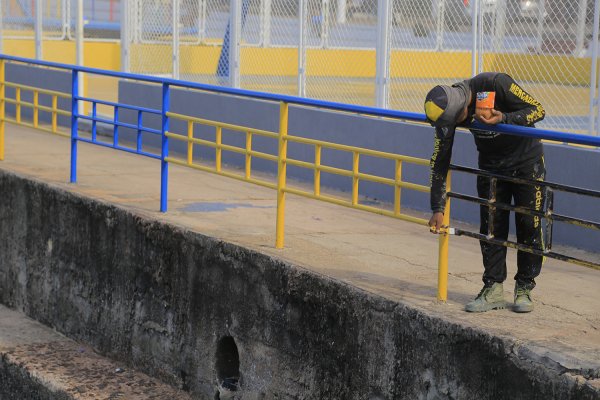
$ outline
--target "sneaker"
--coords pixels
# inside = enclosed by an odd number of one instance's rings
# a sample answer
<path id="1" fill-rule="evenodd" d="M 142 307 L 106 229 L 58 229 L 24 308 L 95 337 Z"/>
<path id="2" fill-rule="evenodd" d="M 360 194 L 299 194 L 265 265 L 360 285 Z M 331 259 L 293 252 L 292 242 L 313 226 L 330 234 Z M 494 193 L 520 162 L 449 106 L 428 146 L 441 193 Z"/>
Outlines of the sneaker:
<path id="1" fill-rule="evenodd" d="M 464 307 L 467 312 L 483 312 L 495 309 L 504 309 L 506 306 L 503 293 L 503 283 L 495 283 L 489 287 L 484 286 L 483 288 L 474 300 L 470 302 Z"/>
<path id="2" fill-rule="evenodd" d="M 513 311 L 520 313 L 524 313 L 531 312 L 534 307 L 533 302 L 531 296 L 531 289 L 525 286 L 519 286 L 518 283 L 515 283 L 514 304 Z"/>

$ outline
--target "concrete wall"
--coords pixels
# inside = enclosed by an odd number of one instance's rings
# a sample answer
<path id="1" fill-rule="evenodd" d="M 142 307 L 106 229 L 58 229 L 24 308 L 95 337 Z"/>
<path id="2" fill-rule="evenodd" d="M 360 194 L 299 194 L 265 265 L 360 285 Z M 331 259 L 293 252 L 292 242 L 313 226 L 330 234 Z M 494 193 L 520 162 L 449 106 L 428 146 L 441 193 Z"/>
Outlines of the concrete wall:
<path id="1" fill-rule="evenodd" d="M 597 395 L 562 371 L 514 352 L 512 342 L 432 317 L 405 306 L 319 276 L 247 249 L 142 217 L 131 212 L 5 172 L 0 172 L 0 238 L 0 303 L 13 307 L 73 338 L 88 343 L 101 352 L 194 393 L 199 399 L 214 397 L 216 376 L 239 372 L 243 399 L 301 398 L 306 399 L 500 399 L 591 399 Z M 237 350 L 239 364 L 227 364 Z"/>

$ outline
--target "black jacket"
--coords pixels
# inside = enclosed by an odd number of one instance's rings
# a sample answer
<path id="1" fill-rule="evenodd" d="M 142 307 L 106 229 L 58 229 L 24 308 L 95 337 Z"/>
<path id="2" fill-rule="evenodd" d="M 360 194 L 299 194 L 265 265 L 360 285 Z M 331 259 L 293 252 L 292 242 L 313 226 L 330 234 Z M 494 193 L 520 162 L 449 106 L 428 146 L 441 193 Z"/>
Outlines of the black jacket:
<path id="1" fill-rule="evenodd" d="M 516 125 L 531 126 L 544 118 L 545 112 L 541 104 L 518 85 L 509 75 L 503 73 L 485 72 L 463 82 L 471 89 L 471 101 L 468 107 L 468 117 L 460 126 L 467 127 L 472 122 L 475 111 L 475 99 L 478 92 L 495 91 L 495 109 L 503 113 L 503 123 Z M 470 129 L 474 137 L 475 143 L 479 152 L 479 168 L 500 173 L 511 171 L 533 163 L 543 155 L 543 148 L 539 139 L 497 133 L 492 131 L 483 131 Z M 430 201 L 432 212 L 443 212 L 446 204 L 446 178 L 449 167 L 456 126 L 436 128 L 433 154 L 430 161 L 431 173 L 430 179 L 431 191 Z"/>

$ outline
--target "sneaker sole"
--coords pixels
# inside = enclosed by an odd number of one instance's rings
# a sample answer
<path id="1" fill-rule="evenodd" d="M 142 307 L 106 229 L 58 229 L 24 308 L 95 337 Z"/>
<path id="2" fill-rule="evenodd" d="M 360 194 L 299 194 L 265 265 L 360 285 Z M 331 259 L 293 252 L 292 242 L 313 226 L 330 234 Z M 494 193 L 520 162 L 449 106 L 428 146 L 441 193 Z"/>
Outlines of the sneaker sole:
<path id="1" fill-rule="evenodd" d="M 485 307 L 476 309 L 470 309 L 467 307 L 465 307 L 465 311 L 470 312 L 475 312 L 473 313 L 479 312 L 483 312 L 490 311 L 496 309 L 505 309 L 506 307 L 506 302 L 499 302 L 495 303 L 492 303 Z"/>
<path id="2" fill-rule="evenodd" d="M 513 311 L 517 313 L 528 313 L 533 311 L 533 306 L 513 306 Z"/>

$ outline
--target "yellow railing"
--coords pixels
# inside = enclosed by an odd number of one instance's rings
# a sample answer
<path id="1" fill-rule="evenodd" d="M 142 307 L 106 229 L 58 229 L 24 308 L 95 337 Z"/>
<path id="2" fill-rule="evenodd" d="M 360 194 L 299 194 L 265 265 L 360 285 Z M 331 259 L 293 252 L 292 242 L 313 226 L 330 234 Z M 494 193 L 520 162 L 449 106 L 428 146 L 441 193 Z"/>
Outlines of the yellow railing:
<path id="1" fill-rule="evenodd" d="M 15 119 L 7 118 L 2 114 L 2 122 L 7 121 L 42 130 L 70 138 L 70 134 L 63 132 L 58 129 L 58 115 L 70 117 L 71 113 L 68 111 L 62 110 L 58 108 L 58 98 L 70 99 L 72 95 L 61 92 L 50 90 L 42 89 L 26 85 L 4 82 L 4 77 L 0 75 L 0 83 L 3 91 L 0 95 L 1 102 L 15 105 Z M 32 123 L 22 121 L 22 107 L 27 107 L 33 109 L 33 114 Z M 40 111 L 51 113 L 51 123 L 49 127 L 39 123 L 39 117 Z M 50 96 L 51 100 L 51 106 L 39 105 L 40 94 Z M 14 99 L 6 98 L 4 90 L 5 87 L 15 88 L 15 95 Z M 32 93 L 33 97 L 33 102 L 28 102 L 21 99 L 23 91 L 28 91 Z M 2 109 L 6 107 L 3 104 Z"/>
<path id="2" fill-rule="evenodd" d="M 168 138 L 187 143 L 187 153 L 184 158 L 167 157 L 165 161 L 263 186 L 277 191 L 276 248 L 284 248 L 285 202 L 287 193 L 370 212 L 427 226 L 428 220 L 406 214 L 401 212 L 401 191 L 405 189 L 428 193 L 430 187 L 402 180 L 402 163 L 429 166 L 429 160 L 301 137 L 288 135 L 288 103 L 280 102 L 279 132 L 272 132 L 169 112 L 165 113 L 169 118 L 187 122 L 187 132 L 183 134 L 172 132 L 165 132 Z M 373 182 L 389 186 L 394 189 L 394 201 L 392 209 L 380 208 L 359 203 L 359 186 L 361 181 Z M 350 200 L 321 193 L 321 172 L 352 178 L 351 198 Z M 443 301 L 447 299 L 448 244 L 449 236 L 440 234 L 438 299 Z M 393 178 L 369 174 L 360 171 L 360 159 L 364 156 L 394 161 Z M 287 184 L 287 165 L 313 170 L 313 187 L 311 191 L 298 187 L 292 187 Z M 252 174 L 252 161 L 254 157 L 277 163 L 278 174 L 275 182 L 255 178 Z M 335 150 L 352 154 L 352 169 L 347 169 L 330 166 L 323 163 L 322 159 L 323 149 Z M 223 150 L 243 155 L 245 158 L 243 174 L 222 170 L 222 154 Z M 312 162 L 289 158 L 287 152 L 289 143 L 308 145 L 313 147 L 314 155 Z M 268 137 L 278 142 L 278 154 L 270 154 L 254 150 L 252 146 L 254 136 Z M 206 146 L 215 150 L 214 165 L 202 165 L 198 162 L 194 162 L 194 145 Z M 245 134 L 245 143 L 244 147 L 222 144 L 222 129 Z M 194 137 L 194 125 L 209 126 L 215 128 L 215 141 Z M 446 211 L 444 224 L 449 225 L 449 202 Z"/>
<path id="3" fill-rule="evenodd" d="M 307 138 L 288 134 L 288 103 L 280 102 L 279 132 L 274 132 L 168 112 L 167 117 L 186 122 L 187 128 L 185 133 L 166 132 L 167 138 L 187 143 L 185 158 L 167 157 L 165 161 L 172 163 L 266 187 L 277 191 L 276 248 L 284 248 L 285 209 L 285 202 L 287 193 L 386 216 L 426 226 L 427 220 L 403 213 L 401 205 L 402 189 L 429 193 L 429 186 L 408 182 L 402 180 L 402 170 L 405 163 L 424 166 L 429 166 L 429 160 Z M 57 115 L 71 116 L 70 112 L 58 109 L 58 98 L 71 98 L 69 94 L 6 82 L 4 80 L 4 61 L 0 59 L 0 161 L 4 155 L 4 123 L 7 121 L 43 130 L 66 137 L 71 135 L 58 130 Z M 381 208 L 359 203 L 359 188 L 362 181 L 373 182 L 392 187 L 394 191 L 393 208 Z M 351 178 L 351 197 L 347 199 L 321 193 L 321 173 L 326 173 Z M 440 235 L 438 300 L 447 300 L 448 242 L 448 235 Z M 361 172 L 361 159 L 365 157 L 391 160 L 393 164 L 392 178 Z M 312 170 L 313 176 L 312 191 L 302 187 L 290 186 L 287 182 L 287 165 Z M 254 158 L 270 161 L 277 164 L 278 175 L 275 181 L 253 176 L 252 163 Z M 352 158 L 351 168 L 345 169 L 328 165 L 322 161 L 324 150 L 334 150 L 351 154 Z M 312 162 L 287 157 L 287 151 L 289 143 L 312 146 L 314 156 Z M 245 158 L 243 173 L 223 168 L 223 152 L 240 154 Z M 277 155 L 255 150 L 253 146 L 253 139 L 256 135 L 277 141 Z M 208 147 L 214 149 L 214 163 L 210 165 L 194 160 L 194 146 Z M 245 144 L 241 146 L 235 146 L 223 143 L 223 129 L 244 134 Z M 215 129 L 214 141 L 194 137 L 194 126 L 209 126 Z M 50 128 L 42 126 L 39 122 L 39 111 L 52 113 L 52 123 Z M 5 118 L 5 103 L 15 104 L 15 119 Z M 22 107 L 30 107 L 33 111 L 32 122 L 24 122 L 22 118 Z M 39 104 L 40 94 L 51 97 L 53 106 L 47 107 Z M 24 90 L 33 93 L 33 102 L 27 102 L 20 98 Z M 14 88 L 14 98 L 10 99 L 5 97 L 5 87 Z M 448 225 L 449 213 L 447 208 L 445 225 Z"/>

